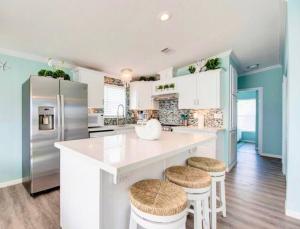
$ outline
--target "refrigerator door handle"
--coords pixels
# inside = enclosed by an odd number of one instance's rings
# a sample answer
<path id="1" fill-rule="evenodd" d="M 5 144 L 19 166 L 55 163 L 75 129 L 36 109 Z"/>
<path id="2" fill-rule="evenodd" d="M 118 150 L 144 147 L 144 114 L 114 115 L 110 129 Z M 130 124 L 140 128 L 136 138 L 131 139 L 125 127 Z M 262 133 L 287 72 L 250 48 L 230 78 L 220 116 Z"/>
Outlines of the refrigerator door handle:
<path id="1" fill-rule="evenodd" d="M 58 140 L 61 141 L 61 108 L 60 95 L 57 95 L 57 124 L 58 136 Z"/>
<path id="2" fill-rule="evenodd" d="M 64 106 L 64 95 L 61 95 L 61 140 L 64 141 L 65 139 L 65 135 L 64 137 L 65 133 L 64 133 L 65 131 L 65 121 Z"/>

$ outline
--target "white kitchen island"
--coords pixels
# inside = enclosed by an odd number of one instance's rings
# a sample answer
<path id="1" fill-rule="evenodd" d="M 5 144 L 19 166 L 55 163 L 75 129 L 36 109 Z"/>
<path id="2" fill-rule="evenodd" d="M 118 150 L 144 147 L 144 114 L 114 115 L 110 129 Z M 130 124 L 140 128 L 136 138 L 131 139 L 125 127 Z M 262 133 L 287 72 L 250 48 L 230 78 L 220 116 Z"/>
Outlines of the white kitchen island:
<path id="1" fill-rule="evenodd" d="M 55 143 L 55 146 L 60 149 L 60 172 L 61 176 L 60 185 L 60 219 L 62 229 L 128 229 L 130 210 L 130 205 L 128 195 L 128 190 L 131 185 L 139 180 L 152 178 L 163 179 L 163 171 L 168 167 L 172 165 L 185 165 L 186 159 L 197 154 L 196 147 L 203 144 L 209 145 L 217 140 L 215 137 L 198 134 L 163 132 L 159 140 L 153 141 L 142 140 L 138 138 L 134 132 L 117 135 Z"/>

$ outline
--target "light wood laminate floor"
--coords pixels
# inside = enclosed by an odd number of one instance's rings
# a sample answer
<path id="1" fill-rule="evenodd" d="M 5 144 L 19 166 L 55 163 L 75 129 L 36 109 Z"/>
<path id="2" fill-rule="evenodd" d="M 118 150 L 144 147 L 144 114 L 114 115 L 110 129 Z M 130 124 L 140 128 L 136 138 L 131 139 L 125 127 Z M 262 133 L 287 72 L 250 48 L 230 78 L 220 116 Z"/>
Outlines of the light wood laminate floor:
<path id="1" fill-rule="evenodd" d="M 239 148 L 237 166 L 226 176 L 227 218 L 218 217 L 218 229 L 230 228 L 243 229 L 272 229 L 276 228 L 281 229 L 293 229 L 300 228 L 300 221 L 288 217 L 284 215 L 285 188 L 285 179 L 281 172 L 281 161 L 277 159 L 264 158 L 256 155 L 252 144 L 246 144 Z M 55 190 L 33 198 L 27 194 L 22 185 L 17 185 L 6 188 L 0 189 L 0 229 L 59 229 L 59 191 Z M 187 224 L 189 229 L 193 229 L 193 217 L 189 215 Z"/>

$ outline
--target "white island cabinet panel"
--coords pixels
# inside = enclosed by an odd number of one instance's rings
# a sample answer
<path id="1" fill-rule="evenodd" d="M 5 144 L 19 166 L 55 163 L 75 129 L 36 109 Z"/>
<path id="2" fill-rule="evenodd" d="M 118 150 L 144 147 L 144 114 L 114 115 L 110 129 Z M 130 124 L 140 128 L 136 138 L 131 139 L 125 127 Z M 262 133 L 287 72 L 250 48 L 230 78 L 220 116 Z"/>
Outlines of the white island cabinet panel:
<path id="1" fill-rule="evenodd" d="M 215 137 L 196 134 L 192 134 L 164 132 L 159 140 L 153 141 L 142 140 L 138 138 L 134 132 L 117 135 L 55 143 L 56 147 L 60 148 L 61 154 L 61 225 L 62 229 L 128 229 L 130 212 L 130 203 L 128 193 L 130 186 L 137 181 L 144 179 L 162 179 L 164 170 L 169 166 L 181 164 L 183 165 L 189 157 L 194 156 L 194 148 L 200 145 L 216 140 Z"/>

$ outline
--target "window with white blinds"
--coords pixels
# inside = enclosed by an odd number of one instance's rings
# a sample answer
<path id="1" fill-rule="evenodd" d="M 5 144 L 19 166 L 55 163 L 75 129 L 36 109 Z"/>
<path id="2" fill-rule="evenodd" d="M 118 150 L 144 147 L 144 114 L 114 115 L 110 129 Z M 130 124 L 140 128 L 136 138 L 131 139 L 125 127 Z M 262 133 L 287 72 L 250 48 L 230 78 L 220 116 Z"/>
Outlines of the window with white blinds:
<path id="1" fill-rule="evenodd" d="M 255 132 L 256 128 L 256 100 L 254 99 L 250 99 L 246 100 L 238 100 L 238 129 L 242 130 L 243 131 L 248 131 Z"/>
<path id="2" fill-rule="evenodd" d="M 104 116 L 109 117 L 116 117 L 117 115 L 117 109 L 119 104 L 122 104 L 126 111 L 126 91 L 125 87 L 107 84 L 105 84 L 104 87 Z M 120 113 L 119 114 L 121 115 L 123 111 L 121 107 L 120 109 Z"/>

